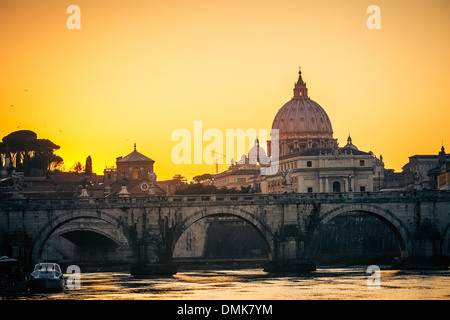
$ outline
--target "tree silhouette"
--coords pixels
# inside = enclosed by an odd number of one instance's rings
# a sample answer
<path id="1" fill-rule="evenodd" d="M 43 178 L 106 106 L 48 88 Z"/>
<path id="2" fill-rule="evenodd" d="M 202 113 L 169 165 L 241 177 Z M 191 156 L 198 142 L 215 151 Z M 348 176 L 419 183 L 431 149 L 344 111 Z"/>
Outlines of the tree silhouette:
<path id="1" fill-rule="evenodd" d="M 7 152 L 11 157 L 12 166 L 17 170 L 25 172 L 27 174 L 34 168 L 45 170 L 49 170 L 53 167 L 56 167 L 64 162 L 62 158 L 53 153 L 61 147 L 47 139 L 38 139 L 36 133 L 30 130 L 20 130 L 11 133 L 4 137 L 0 146 L 0 152 L 2 155 L 2 162 L 7 156 Z"/>
<path id="2" fill-rule="evenodd" d="M 13 164 L 16 169 L 25 171 L 28 169 L 30 154 L 32 148 L 33 141 L 37 139 L 37 134 L 32 131 L 28 130 L 19 130 L 21 131 L 16 131 L 9 134 L 2 139 L 4 143 L 6 143 L 9 148 L 11 159 Z"/>
<path id="3" fill-rule="evenodd" d="M 175 182 L 176 180 L 176 185 L 182 185 L 186 184 L 187 180 L 185 177 L 180 174 L 175 174 L 172 178 Z"/>
<path id="4" fill-rule="evenodd" d="M 183 187 L 175 191 L 175 195 L 185 195 L 218 194 L 247 194 L 252 192 L 251 186 L 245 187 L 242 186 L 240 190 L 233 188 L 228 188 L 224 186 L 219 188 L 213 185 L 204 185 L 200 183 L 196 183 L 194 184 L 190 184 Z"/>
<path id="5" fill-rule="evenodd" d="M 85 170 L 84 166 L 80 163 L 82 162 L 78 162 L 76 163 L 71 167 L 69 171 L 71 172 L 75 172 L 80 173 L 84 172 Z"/>

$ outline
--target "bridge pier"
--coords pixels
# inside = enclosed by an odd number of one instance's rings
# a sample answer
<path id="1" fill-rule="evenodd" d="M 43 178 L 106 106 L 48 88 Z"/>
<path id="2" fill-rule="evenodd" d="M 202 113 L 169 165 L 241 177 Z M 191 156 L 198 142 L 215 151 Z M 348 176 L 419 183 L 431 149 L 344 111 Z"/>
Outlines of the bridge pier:
<path id="1" fill-rule="evenodd" d="M 275 251 L 272 257 L 272 260 L 267 262 L 263 271 L 275 273 L 294 273 L 315 271 L 316 267 L 310 258 L 306 250 L 306 237 L 303 236 L 299 229 L 297 224 L 290 224 L 292 225 L 287 225 L 281 228 L 280 233 L 276 233 L 274 236 Z"/>
<path id="2" fill-rule="evenodd" d="M 149 228 L 143 233 L 142 238 L 138 241 L 137 256 L 135 262 L 130 269 L 130 273 L 135 276 L 156 275 L 171 275 L 176 274 L 177 270 L 176 266 L 172 260 L 173 251 L 172 244 L 172 229 L 168 227 L 167 220 L 161 222 L 158 228 Z"/>
<path id="3" fill-rule="evenodd" d="M 424 233 L 419 230 L 414 237 L 412 249 L 408 256 L 402 257 L 394 261 L 393 266 L 394 267 L 406 270 L 442 269 L 448 269 L 450 265 L 450 257 L 444 255 L 442 251 L 441 240 L 438 234 L 431 232 Z"/>
<path id="4" fill-rule="evenodd" d="M 429 201 L 423 201 L 417 203 L 414 208 L 415 222 L 415 228 L 414 233 L 411 239 L 412 243 L 409 247 L 409 252 L 407 257 L 404 257 L 395 261 L 394 266 L 404 269 L 448 269 L 450 264 L 450 257 L 445 255 L 443 244 L 444 239 L 437 225 L 435 217 L 436 213 L 436 204 Z"/>
<path id="5" fill-rule="evenodd" d="M 161 247 L 159 243 L 145 243 L 139 245 L 139 249 L 138 256 L 136 260 L 130 269 L 130 273 L 135 276 L 140 275 L 171 275 L 176 274 L 177 270 L 176 265 L 172 262 L 172 258 L 165 254 Z"/>

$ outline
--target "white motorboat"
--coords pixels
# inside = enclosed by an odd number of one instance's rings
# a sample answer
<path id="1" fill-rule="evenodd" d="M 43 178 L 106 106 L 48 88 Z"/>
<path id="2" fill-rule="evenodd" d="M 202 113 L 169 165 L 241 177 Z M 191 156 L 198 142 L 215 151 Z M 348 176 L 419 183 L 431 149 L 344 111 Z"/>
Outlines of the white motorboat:
<path id="1" fill-rule="evenodd" d="M 28 285 L 31 291 L 60 291 L 64 289 L 64 278 L 59 265 L 55 263 L 40 263 L 35 265 L 34 271 L 30 275 L 28 281 Z"/>

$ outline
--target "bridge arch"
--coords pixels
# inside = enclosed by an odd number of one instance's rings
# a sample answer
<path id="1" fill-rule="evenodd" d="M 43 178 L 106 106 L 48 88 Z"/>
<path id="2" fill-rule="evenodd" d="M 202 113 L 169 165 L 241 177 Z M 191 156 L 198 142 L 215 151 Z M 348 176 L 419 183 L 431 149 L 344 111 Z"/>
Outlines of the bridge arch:
<path id="1" fill-rule="evenodd" d="M 115 236 L 112 232 L 107 231 L 97 227 L 92 227 L 89 225 L 85 225 L 81 228 L 77 226 L 70 225 L 70 223 L 65 223 L 55 230 L 52 234 L 53 235 L 63 236 L 67 234 L 83 231 L 84 232 L 90 232 L 95 233 L 118 245 L 119 243 Z M 75 220 L 71 220 L 73 221 L 77 220 L 76 218 Z M 102 221 L 103 220 L 97 219 L 98 220 Z"/>
<path id="2" fill-rule="evenodd" d="M 200 220 L 207 217 L 222 216 L 232 216 L 240 218 L 254 227 L 261 236 L 266 244 L 268 251 L 269 260 L 271 260 L 274 249 L 274 237 L 272 232 L 269 227 L 254 214 L 239 208 L 231 207 L 211 207 L 209 208 L 205 208 L 190 215 L 175 226 L 174 229 L 172 245 L 172 253 L 175 248 L 177 242 L 181 236 L 191 225 Z"/>
<path id="3" fill-rule="evenodd" d="M 52 235 L 53 235 L 62 227 L 66 224 L 73 221 L 86 218 L 100 220 L 109 224 L 121 231 L 127 240 L 131 250 L 136 257 L 136 247 L 134 239 L 131 234 L 129 229 L 122 223 L 121 219 L 102 211 L 87 211 L 81 210 L 79 211 L 69 211 L 66 213 L 57 216 L 44 226 L 39 231 L 32 241 L 31 260 L 33 263 L 37 261 L 41 258 L 46 243 Z M 109 238 L 111 237 L 100 230 L 94 230 L 97 232 Z M 89 230 L 93 231 L 91 227 Z"/>
<path id="4" fill-rule="evenodd" d="M 379 207 L 374 205 L 359 204 L 357 205 L 343 205 L 324 213 L 320 215 L 319 223 L 314 228 L 310 237 L 312 239 L 316 236 L 319 231 L 321 226 L 326 224 L 334 218 L 340 215 L 348 213 L 364 213 L 372 216 L 383 222 L 391 229 L 397 240 L 399 246 L 401 258 L 405 258 L 413 252 L 413 245 L 412 236 L 401 220 L 388 210 Z"/>

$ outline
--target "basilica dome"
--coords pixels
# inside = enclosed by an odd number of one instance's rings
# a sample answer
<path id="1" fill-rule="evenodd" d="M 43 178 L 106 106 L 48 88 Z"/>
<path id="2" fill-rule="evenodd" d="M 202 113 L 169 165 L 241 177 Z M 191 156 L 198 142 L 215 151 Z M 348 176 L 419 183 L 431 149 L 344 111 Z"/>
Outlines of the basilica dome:
<path id="1" fill-rule="evenodd" d="M 273 121 L 272 129 L 279 129 L 279 135 L 290 135 L 294 137 L 312 136 L 323 137 L 332 138 L 333 132 L 331 123 L 327 114 L 319 104 L 310 99 L 292 99 L 283 106 L 278 112 Z"/>
<path id="2" fill-rule="evenodd" d="M 308 97 L 306 85 L 301 76 L 301 71 L 299 71 L 299 78 L 294 88 L 294 95 L 292 99 L 285 104 L 278 112 L 275 117 L 272 125 L 272 129 L 278 129 L 279 133 L 280 155 L 303 150 L 315 148 L 331 148 L 336 145 L 336 141 L 333 137 L 333 131 L 330 119 L 324 109 L 317 103 Z"/>

